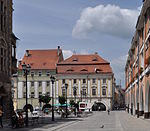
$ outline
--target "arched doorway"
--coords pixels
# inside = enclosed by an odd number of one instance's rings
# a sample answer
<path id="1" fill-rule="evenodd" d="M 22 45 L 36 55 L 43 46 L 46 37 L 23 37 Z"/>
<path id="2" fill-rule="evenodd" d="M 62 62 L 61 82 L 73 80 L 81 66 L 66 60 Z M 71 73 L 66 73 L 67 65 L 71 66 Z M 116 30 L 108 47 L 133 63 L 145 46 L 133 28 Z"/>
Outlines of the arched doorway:
<path id="1" fill-rule="evenodd" d="M 33 112 L 33 106 L 30 104 L 26 105 L 25 105 L 23 109 L 25 112 L 27 107 L 28 110 L 30 110 L 30 112 Z"/>
<path id="2" fill-rule="evenodd" d="M 147 81 L 146 86 L 145 99 L 145 107 L 144 116 L 145 118 L 149 118 L 150 117 L 149 112 L 150 114 L 150 88 L 149 81 Z"/>
<path id="3" fill-rule="evenodd" d="M 94 103 L 92 107 L 92 111 L 106 111 L 106 107 L 103 103 L 99 102 L 95 103 Z"/>
<path id="4" fill-rule="evenodd" d="M 138 116 L 139 108 L 139 88 L 137 86 L 136 93 L 136 107 L 137 105 L 136 109 L 136 113 Z"/>
<path id="5" fill-rule="evenodd" d="M 144 104 L 143 91 L 143 87 L 141 85 L 140 96 L 140 101 L 139 105 L 140 104 L 139 114 L 141 117 L 144 113 Z"/>

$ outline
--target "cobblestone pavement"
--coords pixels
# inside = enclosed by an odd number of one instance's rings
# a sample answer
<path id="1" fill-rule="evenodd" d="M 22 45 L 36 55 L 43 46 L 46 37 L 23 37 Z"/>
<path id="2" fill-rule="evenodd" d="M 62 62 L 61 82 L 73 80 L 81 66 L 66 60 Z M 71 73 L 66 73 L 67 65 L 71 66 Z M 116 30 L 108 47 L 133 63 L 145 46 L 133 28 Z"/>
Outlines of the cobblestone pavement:
<path id="1" fill-rule="evenodd" d="M 77 122 L 61 129 L 58 130 L 61 131 L 150 131 L 150 121 L 139 119 L 123 111 L 114 111 L 110 113 L 110 115 L 107 114 L 107 112 L 94 112 L 92 116 L 84 119 L 83 121 Z"/>
<path id="2" fill-rule="evenodd" d="M 82 118 L 73 118 L 63 119 L 59 119 L 54 122 L 51 122 L 51 120 L 47 120 L 45 121 L 50 121 L 46 124 L 41 124 L 33 126 L 26 128 L 13 129 L 13 131 L 15 130 L 24 131 L 150 131 L 150 120 L 145 120 L 132 116 L 124 111 L 112 111 L 109 116 L 107 113 L 108 112 L 92 112 L 94 113 L 90 116 Z M 12 129 L 6 128 L 3 130 L 8 130 L 6 131 L 12 130 Z M 0 130 L 1 131 L 1 127 Z"/>

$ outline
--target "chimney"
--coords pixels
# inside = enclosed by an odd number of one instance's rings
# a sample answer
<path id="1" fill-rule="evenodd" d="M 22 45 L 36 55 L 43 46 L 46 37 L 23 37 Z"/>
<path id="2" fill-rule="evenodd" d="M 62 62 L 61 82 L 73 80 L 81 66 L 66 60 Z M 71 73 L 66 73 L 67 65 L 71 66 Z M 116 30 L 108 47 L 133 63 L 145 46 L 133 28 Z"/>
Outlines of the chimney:
<path id="1" fill-rule="evenodd" d="M 25 56 L 27 56 L 28 58 L 29 54 L 29 50 L 26 50 Z"/>
<path id="2" fill-rule="evenodd" d="M 59 57 L 60 54 L 60 47 L 59 45 L 57 49 L 58 55 Z"/>
<path id="3" fill-rule="evenodd" d="M 95 52 L 95 55 L 99 54 L 97 53 L 99 52 Z"/>

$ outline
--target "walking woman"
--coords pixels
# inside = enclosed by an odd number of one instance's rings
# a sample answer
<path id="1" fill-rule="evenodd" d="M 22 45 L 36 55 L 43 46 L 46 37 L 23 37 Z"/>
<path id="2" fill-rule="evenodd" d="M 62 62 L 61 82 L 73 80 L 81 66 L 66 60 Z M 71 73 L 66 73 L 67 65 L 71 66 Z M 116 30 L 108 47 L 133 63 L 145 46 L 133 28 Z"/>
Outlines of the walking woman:
<path id="1" fill-rule="evenodd" d="M 3 111 L 2 110 L 2 106 L 0 106 L 0 123 L 2 128 L 3 128 L 2 119 Z"/>

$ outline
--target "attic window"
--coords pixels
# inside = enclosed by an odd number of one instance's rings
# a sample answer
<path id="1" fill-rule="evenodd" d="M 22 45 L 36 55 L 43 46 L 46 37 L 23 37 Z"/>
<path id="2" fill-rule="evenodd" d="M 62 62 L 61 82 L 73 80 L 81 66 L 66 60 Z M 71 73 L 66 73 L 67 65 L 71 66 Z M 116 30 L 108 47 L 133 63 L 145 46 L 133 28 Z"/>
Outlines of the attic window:
<path id="1" fill-rule="evenodd" d="M 70 72 L 75 71 L 73 69 L 69 69 L 65 72 Z"/>
<path id="2" fill-rule="evenodd" d="M 98 59 L 97 58 L 93 58 L 92 61 L 98 61 Z"/>
<path id="3" fill-rule="evenodd" d="M 95 68 L 95 73 L 98 73 L 102 71 L 103 70 Z"/>
<path id="4" fill-rule="evenodd" d="M 46 65 L 46 62 L 44 62 L 43 65 Z"/>
<path id="5" fill-rule="evenodd" d="M 34 63 L 30 63 L 30 64 L 32 67 Z"/>
<path id="6" fill-rule="evenodd" d="M 87 69 L 83 69 L 80 71 L 89 71 Z"/>
<path id="7" fill-rule="evenodd" d="M 71 61 L 75 62 L 78 61 L 77 58 L 75 58 Z"/>

